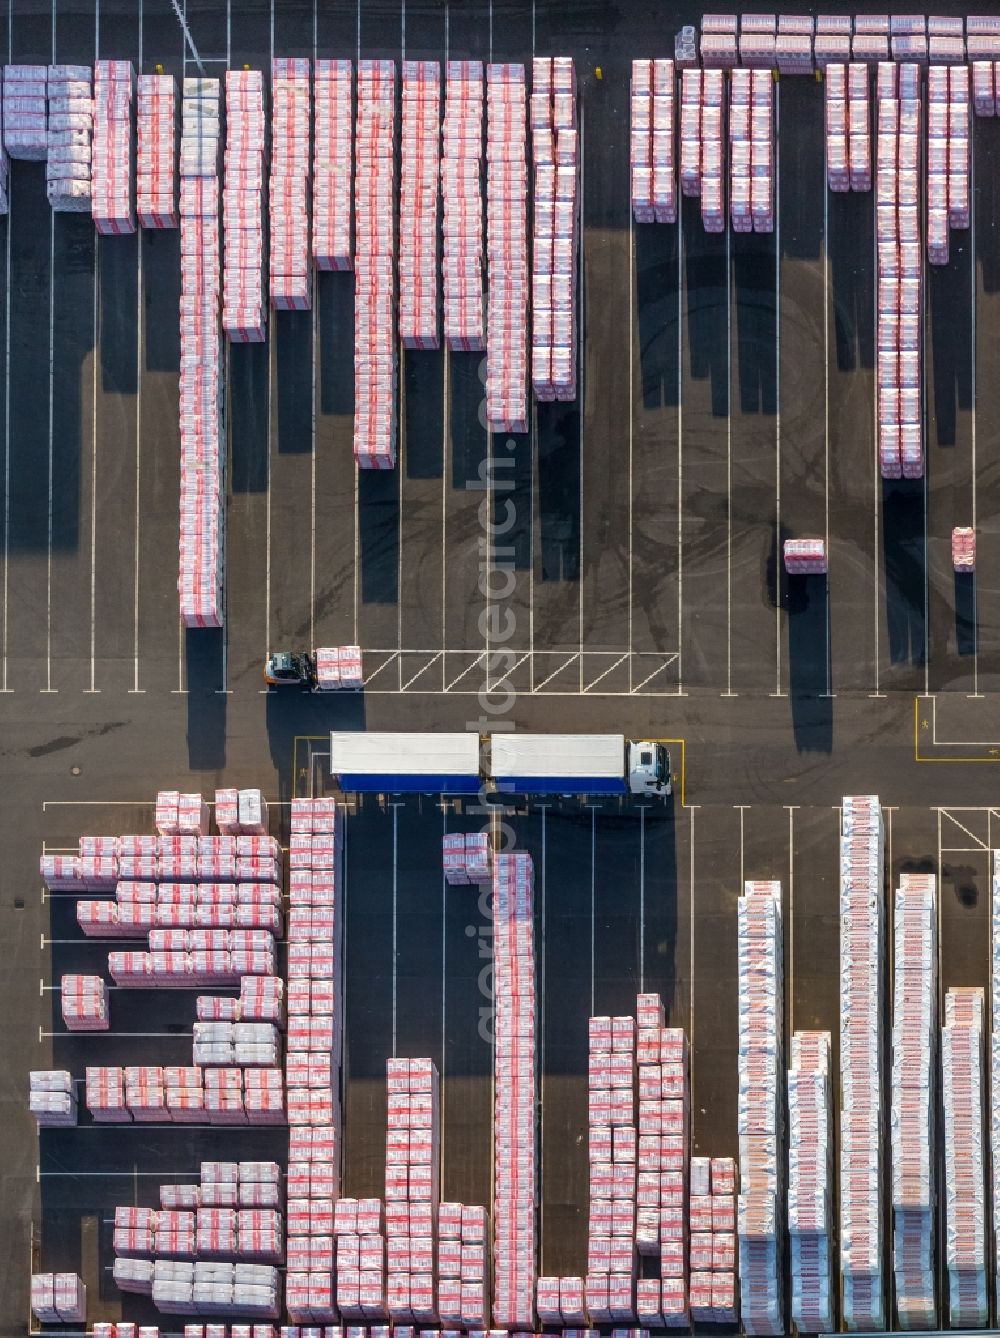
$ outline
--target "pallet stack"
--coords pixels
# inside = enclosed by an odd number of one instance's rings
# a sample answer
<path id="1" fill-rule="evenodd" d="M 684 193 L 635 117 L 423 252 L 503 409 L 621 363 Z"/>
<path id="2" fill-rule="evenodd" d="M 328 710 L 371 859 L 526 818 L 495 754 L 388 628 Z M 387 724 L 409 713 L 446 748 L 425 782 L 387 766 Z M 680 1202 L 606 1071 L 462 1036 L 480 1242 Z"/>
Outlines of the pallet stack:
<path id="1" fill-rule="evenodd" d="M 488 285 L 487 322 L 487 424 L 492 431 L 521 432 L 527 431 L 528 309 L 530 275 L 527 244 L 526 77 L 524 65 L 492 64 L 487 66 L 487 259 Z"/>
<path id="2" fill-rule="evenodd" d="M 46 181 L 49 203 L 56 212 L 91 212 L 92 150 L 91 138 L 93 126 L 92 70 L 86 65 L 51 65 L 48 71 L 48 148 L 46 160 Z"/>
<path id="3" fill-rule="evenodd" d="M 868 66 L 860 61 L 847 65 L 836 62 L 826 66 L 826 133 L 828 184 L 831 190 L 837 192 L 868 192 L 872 187 L 871 118 Z"/>
<path id="4" fill-rule="evenodd" d="M 977 117 L 991 118 L 997 115 L 995 63 L 988 60 L 972 61 L 972 89 L 973 111 Z"/>
<path id="5" fill-rule="evenodd" d="M 531 856 L 525 852 L 506 852 L 493 855 L 493 917 L 495 989 L 494 1114 L 495 1163 L 494 1170 L 494 1258 L 493 1309 L 495 1326 L 532 1330 L 534 1325 L 536 1239 L 536 1204 L 538 1191 L 536 1125 L 537 1079 L 533 867 Z"/>
<path id="6" fill-rule="evenodd" d="M 385 1183 L 386 1307 L 392 1324 L 427 1324 L 436 1322 L 435 1287 L 435 1233 L 439 1210 L 440 1107 L 438 1070 L 431 1059 L 388 1059 L 387 1064 L 387 1123 Z"/>
<path id="7" fill-rule="evenodd" d="M 736 1166 L 732 1158 L 692 1158 L 690 1162 L 690 1218 L 691 1236 L 690 1313 L 692 1322 L 735 1324 L 738 1316 L 738 1290 L 736 1278 Z"/>
<path id="8" fill-rule="evenodd" d="M 135 73 L 130 61 L 96 61 L 94 69 L 94 95 L 91 200 L 91 211 L 98 234 L 131 234 L 135 229 L 132 175 L 132 103 L 135 85 Z"/>
<path id="9" fill-rule="evenodd" d="M 68 1273 L 32 1273 L 30 1285 L 30 1309 L 41 1323 L 84 1323 L 86 1316 L 87 1299 L 85 1286 L 79 1275 Z"/>
<path id="10" fill-rule="evenodd" d="M 264 342 L 266 321 L 263 287 L 264 238 L 263 233 L 263 198 L 266 125 L 262 73 L 255 70 L 230 71 L 226 75 L 226 122 L 225 185 L 223 195 L 224 260 L 222 326 L 234 343 Z"/>
<path id="11" fill-rule="evenodd" d="M 77 1122 L 78 1107 L 75 1084 L 69 1071 L 58 1070 L 30 1071 L 29 1080 L 29 1109 L 39 1127 L 62 1127 L 75 1126 Z"/>
<path id="12" fill-rule="evenodd" d="M 880 64 L 878 76 L 877 288 L 878 428 L 880 470 L 883 478 L 919 478 L 923 476 L 921 328 L 923 306 L 918 181 L 921 106 L 919 65 Z"/>
<path id="13" fill-rule="evenodd" d="M 346 645 L 337 647 L 319 647 L 315 651 L 316 691 L 356 690 L 363 687 L 362 653 L 359 645 Z"/>
<path id="14" fill-rule="evenodd" d="M 867 1330 L 885 1328 L 882 1203 L 883 1199 L 882 1021 L 884 998 L 884 831 L 880 804 L 876 796 L 856 796 L 843 799 L 840 847 L 840 1095 L 840 1185 L 839 1226 L 843 1321 L 847 1328 Z"/>
<path id="15" fill-rule="evenodd" d="M 945 1163 L 946 1260 L 948 1271 L 949 1320 L 951 1328 L 982 1328 L 989 1323 L 989 1295 L 985 1185 L 983 1034 L 985 1025 L 983 992 L 978 989 L 953 989 L 946 994 L 945 1025 L 941 1032 Z"/>
<path id="16" fill-rule="evenodd" d="M 806 575 L 825 574 L 827 570 L 827 560 L 825 539 L 785 539 L 783 547 L 783 558 L 785 570 L 789 575 L 798 574 Z"/>
<path id="17" fill-rule="evenodd" d="M 156 1259 L 154 1263 L 151 1294 L 153 1303 L 161 1312 L 169 1314 L 213 1316 L 236 1314 L 243 1318 L 254 1317 L 275 1320 L 280 1314 L 281 1288 L 280 1272 L 274 1266 L 247 1262 L 219 1262 Z"/>
<path id="18" fill-rule="evenodd" d="M 353 161 L 353 67 L 351 61 L 319 59 L 314 62 L 314 125 L 312 252 L 316 268 L 320 270 L 350 270 L 353 264 L 351 229 Z"/>
<path id="19" fill-rule="evenodd" d="M 937 931 L 936 880 L 934 875 L 903 874 L 895 894 L 891 1111 L 892 1201 L 894 1212 L 894 1256 L 896 1303 L 900 1326 L 908 1330 L 937 1328 L 937 1305 L 934 1269 L 934 1119 L 937 1066 Z"/>
<path id="20" fill-rule="evenodd" d="M 6 158 L 34 161 L 45 161 L 49 146 L 47 122 L 47 91 L 48 67 L 44 65 L 9 64 L 4 66 L 2 103 L 3 141 L 5 152 L 3 177 L 6 195 Z"/>
<path id="21" fill-rule="evenodd" d="M 176 81 L 172 75 L 143 74 L 138 76 L 137 109 L 137 160 L 136 205 L 139 227 L 152 229 L 176 228 L 178 224 L 177 202 Z"/>
<path id="22" fill-rule="evenodd" d="M 739 28 L 738 16 L 734 13 L 702 14 L 699 37 L 699 51 L 702 63 L 706 68 L 710 67 L 730 69 L 737 65 L 739 58 L 738 36 Z"/>
<path id="23" fill-rule="evenodd" d="M 336 1302 L 342 1319 L 361 1320 L 381 1320 L 385 1318 L 385 1238 L 382 1200 L 341 1198 L 337 1201 L 334 1216 L 334 1226 L 336 1261 Z"/>
<path id="24" fill-rule="evenodd" d="M 442 841 L 443 868 L 446 882 L 452 886 L 473 884 L 488 885 L 492 882 L 492 851 L 489 831 L 469 833 L 450 833 L 443 836 Z"/>
<path id="25" fill-rule="evenodd" d="M 291 1318 L 306 1323 L 336 1320 L 338 1314 L 333 1294 L 334 1238 L 334 1205 L 339 1192 L 339 1142 L 334 1135 L 333 1126 L 293 1125 L 290 1131 L 289 1156 L 287 1179 L 286 1307 Z"/>
<path id="26" fill-rule="evenodd" d="M 438 1213 L 437 1308 L 440 1324 L 474 1330 L 484 1330 L 489 1322 L 489 1239 L 488 1216 L 484 1207 L 441 1202 Z"/>
<path id="27" fill-rule="evenodd" d="M 395 465 L 396 443 L 395 239 L 394 234 L 395 153 L 395 65 L 393 61 L 363 61 L 359 64 L 355 153 L 355 384 L 354 457 L 360 468 L 392 469 Z"/>
<path id="28" fill-rule="evenodd" d="M 577 327 L 576 320 L 579 209 L 578 190 L 578 141 L 575 70 L 571 57 L 534 58 L 529 118 L 531 127 L 534 182 L 532 301 L 532 383 L 537 399 L 570 401 L 576 398 Z"/>
<path id="29" fill-rule="evenodd" d="M 700 120 L 701 132 L 700 173 L 701 178 L 699 191 L 702 223 L 706 232 L 718 233 L 725 230 L 724 198 L 724 159 L 722 119 L 725 84 L 723 72 L 714 68 L 702 71 Z"/>
<path id="30" fill-rule="evenodd" d="M 814 61 L 817 69 L 829 69 L 831 64 L 845 64 L 851 59 L 852 49 L 852 19 L 850 14 L 817 14 L 815 24 L 815 34 L 813 46 Z"/>
<path id="31" fill-rule="evenodd" d="M 739 1083 L 740 1191 L 737 1214 L 739 1246 L 740 1303 L 743 1328 L 747 1334 L 783 1334 L 783 1288 L 779 1250 L 779 1225 L 784 1219 L 782 1196 L 783 1101 L 777 1074 L 781 1071 L 783 999 L 781 888 L 777 881 L 747 881 L 738 905 Z"/>
<path id="32" fill-rule="evenodd" d="M 441 178 L 444 208 L 442 268 L 445 341 L 452 350 L 481 350 L 484 346 L 483 314 L 482 221 L 481 174 L 483 115 L 483 67 L 480 61 L 448 61 L 446 69 L 445 111 L 442 133 Z"/>
<path id="33" fill-rule="evenodd" d="M 974 529 L 970 527 L 953 527 L 951 537 L 951 552 L 953 569 L 958 574 L 971 574 L 975 571 L 976 559 L 976 537 Z"/>
<path id="34" fill-rule="evenodd" d="M 969 91 L 968 67 L 931 66 L 928 71 L 927 162 L 927 251 L 929 263 L 941 265 L 948 263 L 950 251 L 949 241 L 951 228 L 967 228 L 969 224 Z"/>
<path id="35" fill-rule="evenodd" d="M 440 159 L 440 124 L 441 108 L 440 65 L 432 61 L 403 61 L 402 82 L 401 155 L 400 166 L 399 335 L 403 348 L 435 348 L 439 347 L 437 248 Z"/>
<path id="36" fill-rule="evenodd" d="M 698 68 L 688 68 L 681 71 L 680 140 L 680 153 L 679 168 L 681 193 L 688 197 L 696 197 L 700 194 L 702 175 L 702 121 L 703 71 Z"/>
<path id="37" fill-rule="evenodd" d="M 274 58 L 272 62 L 272 127 L 269 193 L 270 245 L 269 274 L 270 299 L 273 308 L 283 310 L 308 310 L 311 306 L 311 277 L 309 231 L 309 196 L 311 96 L 310 61 L 303 58 Z"/>
<path id="38" fill-rule="evenodd" d="M 789 1147 L 788 1228 L 790 1236 L 791 1308 L 792 1321 L 800 1332 L 809 1333 L 834 1329 L 835 1293 L 831 1270 L 833 1109 L 832 1104 L 830 1032 L 794 1032 L 791 1041 L 791 1065 L 788 1072 Z"/>
<path id="39" fill-rule="evenodd" d="M 62 976 L 60 984 L 61 1015 L 68 1031 L 106 1031 L 110 1029 L 110 1007 L 107 983 L 99 976 L 70 974 Z"/>

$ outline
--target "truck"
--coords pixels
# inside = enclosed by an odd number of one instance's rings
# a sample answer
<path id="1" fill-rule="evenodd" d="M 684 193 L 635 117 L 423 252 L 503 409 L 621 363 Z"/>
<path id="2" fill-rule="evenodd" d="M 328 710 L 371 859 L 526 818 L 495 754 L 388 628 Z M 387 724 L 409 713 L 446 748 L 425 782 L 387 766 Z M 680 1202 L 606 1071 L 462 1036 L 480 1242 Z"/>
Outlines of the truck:
<path id="1" fill-rule="evenodd" d="M 665 744 L 656 740 L 632 741 L 619 734 L 534 734 L 498 733 L 481 737 L 475 733 L 411 733 L 336 731 L 331 733 L 330 770 L 344 791 L 452 793 L 571 794 L 649 794 L 667 798 L 672 792 L 671 758 Z"/>

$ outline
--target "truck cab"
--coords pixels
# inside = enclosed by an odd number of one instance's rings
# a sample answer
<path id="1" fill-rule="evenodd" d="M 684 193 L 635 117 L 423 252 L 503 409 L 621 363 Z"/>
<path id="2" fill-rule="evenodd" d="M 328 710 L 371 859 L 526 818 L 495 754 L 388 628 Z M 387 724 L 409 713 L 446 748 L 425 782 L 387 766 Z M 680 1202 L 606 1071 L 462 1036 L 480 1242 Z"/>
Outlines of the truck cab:
<path id="1" fill-rule="evenodd" d="M 627 765 L 629 789 L 631 794 L 657 793 L 665 797 L 672 794 L 671 760 L 669 752 L 664 744 L 654 741 L 629 741 L 627 748 Z"/>

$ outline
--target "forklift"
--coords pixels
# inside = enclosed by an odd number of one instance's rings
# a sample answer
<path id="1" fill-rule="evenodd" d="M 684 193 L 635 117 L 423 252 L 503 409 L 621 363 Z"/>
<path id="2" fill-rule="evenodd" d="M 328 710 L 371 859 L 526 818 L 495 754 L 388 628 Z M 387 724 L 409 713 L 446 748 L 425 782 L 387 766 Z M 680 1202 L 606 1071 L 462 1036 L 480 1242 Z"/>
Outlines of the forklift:
<path id="1" fill-rule="evenodd" d="M 275 687 L 294 685 L 314 688 L 316 683 L 315 658 L 308 652 L 279 651 L 269 655 L 265 664 L 264 679 L 267 685 Z"/>

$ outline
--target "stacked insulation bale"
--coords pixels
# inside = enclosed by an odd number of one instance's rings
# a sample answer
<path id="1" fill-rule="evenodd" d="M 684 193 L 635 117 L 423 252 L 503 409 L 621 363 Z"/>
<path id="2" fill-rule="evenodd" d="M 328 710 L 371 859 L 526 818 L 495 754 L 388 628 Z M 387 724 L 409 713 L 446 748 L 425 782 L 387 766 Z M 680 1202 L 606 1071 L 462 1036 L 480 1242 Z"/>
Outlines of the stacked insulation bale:
<path id="1" fill-rule="evenodd" d="M 269 193 L 270 246 L 269 263 L 270 301 L 277 310 L 308 310 L 311 306 L 311 276 L 309 234 L 309 196 L 311 95 L 309 59 L 301 58 L 274 58 L 272 62 L 272 130 Z"/>
<path id="2" fill-rule="evenodd" d="M 137 161 L 136 208 L 140 227 L 153 229 L 174 228 L 178 226 L 177 199 L 176 126 L 176 82 L 173 76 L 152 74 L 138 76 L 137 111 Z"/>
<path id="3" fill-rule="evenodd" d="M 30 1290 L 30 1309 L 41 1323 L 84 1323 L 86 1316 L 86 1288 L 79 1275 L 67 1273 L 40 1273 L 31 1275 Z"/>
<path id="4" fill-rule="evenodd" d="M 652 201 L 656 223 L 676 223 L 678 204 L 675 147 L 675 63 L 669 59 L 655 59 L 652 64 Z"/>
<path id="5" fill-rule="evenodd" d="M 92 149 L 91 138 L 93 123 L 92 71 L 87 65 L 51 65 L 48 71 L 48 147 L 46 163 L 47 194 L 51 207 L 57 212 L 91 212 Z"/>
<path id="6" fill-rule="evenodd" d="M 439 63 L 431 61 L 403 61 L 402 85 L 399 277 L 399 339 L 405 348 L 437 348 L 439 344 L 437 254 L 441 100 Z"/>
<path id="7" fill-rule="evenodd" d="M 724 231 L 725 225 L 723 180 L 723 149 L 722 116 L 725 83 L 723 71 L 709 68 L 702 73 L 700 122 L 702 139 L 700 158 L 701 181 L 700 186 L 701 214 L 704 231 L 716 233 Z"/>
<path id="8" fill-rule="evenodd" d="M 968 60 L 972 62 L 985 60 L 996 61 L 1000 58 L 1000 19 L 995 15 L 967 15 L 965 21 L 966 49 Z"/>
<path id="9" fill-rule="evenodd" d="M 452 350 L 481 350 L 484 346 L 483 299 L 481 166 L 483 126 L 483 67 L 480 61 L 448 61 L 446 71 L 445 113 L 442 130 L 441 179 L 444 205 L 442 266 L 445 340 Z"/>
<path id="10" fill-rule="evenodd" d="M 779 74 L 798 75 L 811 74 L 815 67 L 813 52 L 814 18 L 810 15 L 779 15 L 775 52 L 776 63 Z"/>
<path id="11" fill-rule="evenodd" d="M 524 65 L 492 64 L 487 66 L 487 267 L 488 273 L 486 414 L 491 431 L 522 432 L 527 430 L 528 327 L 529 270 L 527 240 L 526 83 Z"/>
<path id="12" fill-rule="evenodd" d="M 831 1040 L 829 1032 L 794 1032 L 791 1041 L 791 1063 L 788 1074 L 789 1149 L 788 1228 L 791 1240 L 791 1317 L 799 1332 L 809 1333 L 833 1330 L 835 1292 L 831 1271 L 833 1123 L 831 1073 Z"/>
<path id="13" fill-rule="evenodd" d="M 652 154 L 653 132 L 653 61 L 649 59 L 634 59 L 632 63 L 630 94 L 630 192 L 633 217 L 636 222 L 646 223 L 655 221 L 653 199 L 653 163 Z"/>
<path id="14" fill-rule="evenodd" d="M 268 830 L 268 807 L 261 790 L 254 788 L 238 790 L 234 788 L 220 788 L 215 791 L 215 818 L 219 832 L 225 835 L 265 835 Z"/>
<path id="15" fill-rule="evenodd" d="M 996 84 L 994 62 L 987 60 L 977 60 L 972 63 L 972 97 L 974 114 L 978 117 L 992 118 L 997 115 Z"/>
<path id="16" fill-rule="evenodd" d="M 132 105 L 136 74 L 130 61 L 109 61 L 96 62 L 94 78 L 91 210 L 98 234 L 131 234 L 135 229 L 132 172 Z"/>
<path id="17" fill-rule="evenodd" d="M 393 61 L 363 61 L 359 64 L 355 156 L 355 388 L 354 455 L 359 468 L 392 469 L 396 464 L 396 378 L 394 222 L 395 160 L 395 65 Z"/>
<path id="18" fill-rule="evenodd" d="M 739 60 L 738 34 L 739 30 L 738 14 L 733 13 L 702 14 L 700 30 L 699 47 L 702 64 L 707 68 L 712 67 L 730 69 L 736 66 Z"/>
<path id="19" fill-rule="evenodd" d="M 932 65 L 928 70 L 927 165 L 927 250 L 929 263 L 942 265 L 948 263 L 950 228 L 963 229 L 969 227 L 969 79 L 967 66 Z"/>
<path id="20" fill-rule="evenodd" d="M 932 62 L 964 65 L 966 61 L 965 25 L 961 16 L 949 17 L 932 15 L 927 17 L 928 59 Z"/>
<path id="21" fill-rule="evenodd" d="M 889 16 L 883 12 L 876 14 L 860 14 L 855 16 L 852 43 L 852 55 L 855 62 L 874 63 L 890 61 L 890 23 Z"/>
<path id="22" fill-rule="evenodd" d="M 360 646 L 354 645 L 336 647 L 320 647 L 315 650 L 315 689 L 321 691 L 357 690 L 363 686 L 362 655 Z"/>
<path id="23" fill-rule="evenodd" d="M 435 1322 L 435 1231 L 439 1209 L 440 1121 L 439 1076 L 431 1059 L 388 1059 L 387 1064 L 387 1121 L 385 1187 L 386 1307 L 392 1324 L 411 1323 L 426 1324 Z"/>
<path id="24" fill-rule="evenodd" d="M 575 73 L 571 57 L 533 59 L 530 111 L 534 189 L 532 298 L 533 318 L 532 343 L 532 384 L 538 400 L 572 400 L 576 398 L 576 290 L 578 231 L 578 140 Z"/>
<path id="25" fill-rule="evenodd" d="M 813 46 L 814 62 L 817 68 L 829 70 L 831 64 L 846 65 L 851 59 L 852 35 L 852 17 L 848 14 L 821 14 L 816 15 L 815 26 L 815 36 Z"/>
<path id="26" fill-rule="evenodd" d="M 753 231 L 754 224 L 752 212 L 752 171 L 751 108 L 753 71 L 735 68 L 730 76 L 729 115 L 730 177 L 729 190 L 731 224 L 734 232 L 748 233 Z"/>
<path id="27" fill-rule="evenodd" d="M 293 799 L 289 843 L 289 966 L 286 1074 L 290 1131 L 288 1174 L 288 1310 L 293 1320 L 327 1322 L 337 1319 L 333 1266 L 335 1205 L 340 1193 L 340 1075 L 343 1041 L 343 947 L 341 821 L 334 799 Z M 342 1281 L 346 1303 L 360 1306 L 361 1276 L 348 1275 L 346 1265 Z M 380 1216 L 377 1212 L 374 1233 L 380 1230 Z M 372 1289 L 372 1279 L 365 1279 L 366 1292 Z"/>
<path id="28" fill-rule="evenodd" d="M 697 197 L 701 191 L 702 100 L 703 71 L 697 68 L 688 68 L 681 71 L 680 142 L 679 168 L 681 193 L 688 197 Z"/>
<path id="29" fill-rule="evenodd" d="M 492 852 L 489 832 L 447 833 L 442 838 L 443 869 L 446 881 L 449 885 L 490 884 L 492 880 Z"/>
<path id="30" fill-rule="evenodd" d="M 970 527 L 953 527 L 951 537 L 951 552 L 953 569 L 958 574 L 970 574 L 975 571 L 976 555 L 976 537 L 974 529 Z"/>
<path id="31" fill-rule="evenodd" d="M 941 1033 L 945 1168 L 946 1261 L 948 1270 L 949 1322 L 952 1328 L 984 1328 L 989 1322 L 985 1185 L 983 1037 L 985 1025 L 983 993 L 981 989 L 952 989 L 946 994 L 945 1025 Z"/>
<path id="32" fill-rule="evenodd" d="M 690 1221 L 691 1233 L 690 1316 L 694 1323 L 736 1323 L 738 1312 L 738 1292 L 735 1273 L 736 1261 L 736 1167 L 733 1158 L 691 1157 L 690 1162 Z"/>
<path id="33" fill-rule="evenodd" d="M 313 180 L 312 254 L 317 270 L 348 270 L 352 268 L 351 211 L 353 164 L 353 67 L 351 61 L 320 59 L 314 63 L 314 115 L 315 123 Z"/>
<path id="34" fill-rule="evenodd" d="M 471 1330 L 484 1330 L 489 1323 L 488 1218 L 484 1207 L 456 1203 L 441 1203 L 438 1212 L 437 1308 L 440 1324 Z"/>
<path id="35" fill-rule="evenodd" d="M 223 230 L 224 252 L 222 326 L 233 342 L 264 342 L 266 317 L 263 290 L 263 183 L 265 148 L 265 120 L 262 72 L 254 70 L 229 71 L 226 75 L 226 123 L 225 182 L 223 194 Z"/>
<path id="36" fill-rule="evenodd" d="M 106 1031 L 110 1029 L 110 1012 L 108 985 L 100 976 L 69 974 L 62 977 L 60 983 L 60 995 L 62 1019 L 68 1031 Z"/>
<path id="37" fill-rule="evenodd" d="M 825 574 L 827 570 L 826 540 L 818 539 L 785 539 L 783 547 L 783 558 L 785 570 L 789 574 L 800 574 L 804 575 Z"/>
<path id="38" fill-rule="evenodd" d="M 918 188 L 921 107 L 919 66 L 884 62 L 879 66 L 878 79 L 877 283 L 878 431 L 880 470 L 883 478 L 920 478 L 923 474 L 921 338 L 922 302 L 922 264 Z"/>
<path id="39" fill-rule="evenodd" d="M 738 904 L 739 1070 L 738 1132 L 740 1141 L 740 1190 L 737 1220 L 742 1325 L 747 1334 L 783 1334 L 783 1288 L 779 1250 L 779 1224 L 783 1222 L 782 1199 L 783 1087 L 777 1079 L 782 1067 L 783 986 L 781 885 L 773 881 L 747 881 Z"/>
<path id="40" fill-rule="evenodd" d="M 531 856 L 524 851 L 494 854 L 492 913 L 495 981 L 494 1120 L 495 1155 L 494 1178 L 494 1272 L 493 1295 L 494 1324 L 499 1327 L 533 1330 L 535 1290 L 537 1171 L 537 1077 L 533 867 Z"/>
<path id="41" fill-rule="evenodd" d="M 882 1025 L 884 993 L 884 830 L 880 805 L 876 795 L 843 798 L 840 846 L 840 1098 L 840 1189 L 839 1226 L 843 1322 L 848 1331 L 886 1328 L 884 1289 L 882 1203 L 883 1196 Z"/>
<path id="42" fill-rule="evenodd" d="M 826 141 L 828 186 L 834 192 L 868 192 L 872 185 L 869 79 L 867 66 L 859 61 L 848 65 L 837 62 L 826 65 Z"/>
<path id="43" fill-rule="evenodd" d="M 775 13 L 743 13 L 741 17 L 739 45 L 740 63 L 744 66 L 755 68 L 768 72 L 769 76 L 776 63 L 776 39 L 777 21 Z"/>
<path id="44" fill-rule="evenodd" d="M 894 1259 L 896 1303 L 900 1327 L 911 1330 L 937 1328 L 937 1307 L 934 1270 L 934 1124 L 933 1113 L 936 1104 L 937 958 L 936 878 L 932 875 L 903 874 L 895 894 L 891 1110 L 892 1202 L 894 1213 Z"/>
<path id="45" fill-rule="evenodd" d="M 848 193 L 851 189 L 851 180 L 848 129 L 847 70 L 845 65 L 838 62 L 827 64 L 825 75 L 825 135 L 827 182 L 830 190 L 839 193 Z"/>
<path id="46" fill-rule="evenodd" d="M 221 388 L 219 197 L 220 87 L 217 79 L 184 78 L 180 154 L 181 305 L 180 312 L 180 441 L 181 445 L 179 598 L 181 620 L 186 627 L 222 627 L 223 617 L 225 459 Z"/>
<path id="47" fill-rule="evenodd" d="M 4 187 L 6 188 L 6 157 L 32 161 L 44 161 L 49 147 L 47 127 L 47 90 L 48 66 L 9 64 L 3 68 L 3 142 L 6 153 L 3 166 Z"/>
<path id="48" fill-rule="evenodd" d="M 29 1109 L 39 1128 L 76 1126 L 78 1110 L 76 1088 L 71 1075 L 68 1071 L 46 1070 L 29 1072 Z"/>
<path id="49" fill-rule="evenodd" d="M 381 1200 L 340 1198 L 336 1203 L 334 1221 L 337 1269 L 336 1273 L 337 1305 L 342 1319 L 363 1320 L 385 1319 L 385 1243 Z"/>

